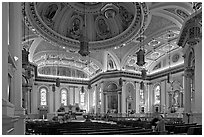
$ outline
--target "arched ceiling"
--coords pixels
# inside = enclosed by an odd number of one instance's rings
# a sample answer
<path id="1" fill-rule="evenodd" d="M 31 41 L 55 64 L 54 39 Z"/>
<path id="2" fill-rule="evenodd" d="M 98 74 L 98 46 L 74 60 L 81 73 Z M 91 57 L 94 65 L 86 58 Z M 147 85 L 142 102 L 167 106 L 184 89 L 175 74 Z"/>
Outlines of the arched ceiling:
<path id="1" fill-rule="evenodd" d="M 147 69 L 150 74 L 161 70 L 170 64 L 175 65 L 183 63 L 182 53 L 181 49 L 176 43 L 182 24 L 187 17 L 193 13 L 192 3 L 186 2 L 147 2 L 143 3 L 121 2 L 101 2 L 69 3 L 61 2 L 57 3 L 45 2 L 46 3 L 41 2 L 37 3 L 26 3 L 23 9 L 25 17 L 23 21 L 27 25 L 24 25 L 23 46 L 30 51 L 29 59 L 30 61 L 37 64 L 39 68 L 43 66 L 50 66 L 55 65 L 80 70 L 86 74 L 90 78 L 98 74 L 107 70 L 107 62 L 108 60 L 107 53 L 110 54 L 114 61 L 117 69 L 121 68 L 125 71 L 139 72 L 142 68 L 136 65 L 137 60 L 136 53 L 140 48 L 140 47 L 145 49 L 145 58 L 146 64 L 142 67 Z M 82 57 L 78 52 L 80 35 L 83 35 L 87 37 L 89 41 L 90 54 L 86 57 Z M 171 60 L 169 62 L 169 56 Z"/>

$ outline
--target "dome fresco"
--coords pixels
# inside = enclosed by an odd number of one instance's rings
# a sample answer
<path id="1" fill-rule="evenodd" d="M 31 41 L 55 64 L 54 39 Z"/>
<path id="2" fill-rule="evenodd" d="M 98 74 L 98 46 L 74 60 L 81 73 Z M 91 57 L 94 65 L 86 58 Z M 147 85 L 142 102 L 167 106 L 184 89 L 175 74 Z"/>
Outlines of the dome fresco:
<path id="1" fill-rule="evenodd" d="M 30 53 L 29 58 L 30 61 L 38 65 L 39 69 L 43 66 L 57 65 L 63 67 L 79 70 L 85 74 L 87 78 L 92 78 L 97 75 L 108 70 L 112 70 L 123 68 L 123 71 L 132 71 L 140 74 L 141 67 L 136 64 L 137 60 L 136 52 L 141 48 L 144 48 L 145 52 L 145 62 L 143 68 L 147 69 L 149 74 L 157 68 L 160 72 L 164 66 L 168 65 L 164 59 L 168 60 L 168 52 L 172 53 L 172 64 L 178 64 L 183 62 L 182 54 L 179 47 L 176 43 L 184 20 L 193 13 L 192 7 L 192 3 L 166 2 L 161 2 L 157 3 L 151 2 L 26 2 L 24 7 L 25 15 L 24 21 L 26 25 L 32 32 L 32 39 L 28 39 L 31 37 L 25 37 L 24 43 L 28 43 L 30 40 L 30 46 L 27 47 Z M 82 36 L 88 41 L 88 45 L 90 52 L 90 56 L 82 57 L 78 52 L 80 48 L 80 43 Z M 114 61 L 114 68 L 112 69 L 108 65 L 110 59 Z M 178 51 L 180 54 L 173 55 L 173 51 Z M 161 61 L 161 67 L 155 67 Z M 49 57 L 50 55 L 59 56 L 55 58 Z"/>
<path id="2" fill-rule="evenodd" d="M 97 3 L 93 4 L 83 3 L 76 3 L 72 2 L 68 3 L 55 3 L 48 2 L 44 3 L 40 2 L 38 3 L 28 3 L 26 9 L 26 13 L 31 24 L 36 28 L 40 35 L 44 35 L 48 40 L 61 45 L 72 48 L 79 49 L 79 40 L 82 35 L 86 37 L 89 42 L 89 46 L 90 50 L 105 49 L 113 47 L 120 45 L 128 41 L 138 34 L 138 33 L 143 26 L 144 19 L 143 6 L 139 3 L 115 2 L 117 3 Z"/>

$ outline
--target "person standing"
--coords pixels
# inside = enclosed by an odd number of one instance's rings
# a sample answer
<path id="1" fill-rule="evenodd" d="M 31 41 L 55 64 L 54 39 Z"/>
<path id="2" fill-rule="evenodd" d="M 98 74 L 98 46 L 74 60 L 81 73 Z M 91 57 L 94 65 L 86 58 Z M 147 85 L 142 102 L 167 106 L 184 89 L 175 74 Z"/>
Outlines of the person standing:
<path id="1" fill-rule="evenodd" d="M 160 115 L 159 117 L 159 121 L 155 122 L 157 123 L 157 125 L 155 130 L 161 133 L 162 134 L 166 132 L 165 127 L 165 121 L 163 115 Z"/>

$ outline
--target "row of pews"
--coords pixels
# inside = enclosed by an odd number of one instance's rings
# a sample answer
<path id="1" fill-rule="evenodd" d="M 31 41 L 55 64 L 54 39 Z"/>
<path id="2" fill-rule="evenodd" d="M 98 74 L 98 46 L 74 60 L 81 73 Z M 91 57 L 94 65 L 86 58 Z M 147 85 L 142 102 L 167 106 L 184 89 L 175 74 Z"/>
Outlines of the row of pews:
<path id="1" fill-rule="evenodd" d="M 197 125 L 197 123 L 192 123 L 188 124 L 182 123 L 166 123 L 165 126 L 166 132 L 158 133 L 155 134 L 175 134 L 192 135 L 202 135 L 202 125 Z M 149 121 L 141 121 L 127 120 L 123 120 L 121 121 L 117 121 L 116 120 L 117 124 L 122 125 L 133 127 L 141 127 L 147 129 L 151 129 L 151 122 Z"/>
<path id="2" fill-rule="evenodd" d="M 198 125 L 195 123 L 190 124 L 178 123 L 169 123 L 165 124 L 166 130 L 165 132 L 156 132 L 152 130 L 151 123 L 150 121 L 146 121 L 124 120 L 120 120 L 109 123 L 107 122 L 99 122 L 93 120 L 94 122 L 89 121 L 83 122 L 74 122 L 62 123 L 50 121 L 27 121 L 26 124 L 26 134 L 47 135 L 160 135 L 172 134 L 193 135 L 202 135 L 202 125 Z"/>
<path id="3" fill-rule="evenodd" d="M 184 134 L 191 135 L 202 135 L 202 125 L 197 125 L 197 123 L 191 123 L 189 124 L 166 124 L 165 127 L 168 132 L 168 134 L 181 134 L 186 135 Z"/>
<path id="4" fill-rule="evenodd" d="M 112 124 L 108 123 L 90 122 L 70 122 L 61 124 L 56 122 L 34 122 L 36 123 L 27 122 L 26 125 L 26 132 L 27 134 L 46 135 L 127 135 L 129 134 L 134 135 L 138 135 L 153 134 L 152 129 L 145 129 L 141 127 L 129 127 L 124 125 Z"/>

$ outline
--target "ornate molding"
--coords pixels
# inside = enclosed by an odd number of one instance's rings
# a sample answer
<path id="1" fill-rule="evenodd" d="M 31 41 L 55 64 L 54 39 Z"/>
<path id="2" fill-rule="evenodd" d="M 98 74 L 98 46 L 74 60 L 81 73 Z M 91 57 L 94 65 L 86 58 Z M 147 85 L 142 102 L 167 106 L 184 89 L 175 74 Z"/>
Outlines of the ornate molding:
<path id="1" fill-rule="evenodd" d="M 186 43 L 190 45 L 195 45 L 200 42 L 200 41 L 202 38 L 202 9 L 201 9 L 197 11 L 188 18 L 187 19 L 184 23 L 183 27 L 182 27 L 181 31 L 177 44 L 182 47 L 184 48 L 186 44 Z"/>
<path id="2" fill-rule="evenodd" d="M 184 76 L 188 78 L 193 78 L 194 74 L 194 68 L 192 67 L 188 67 L 186 68 L 185 68 L 184 72 Z"/>

